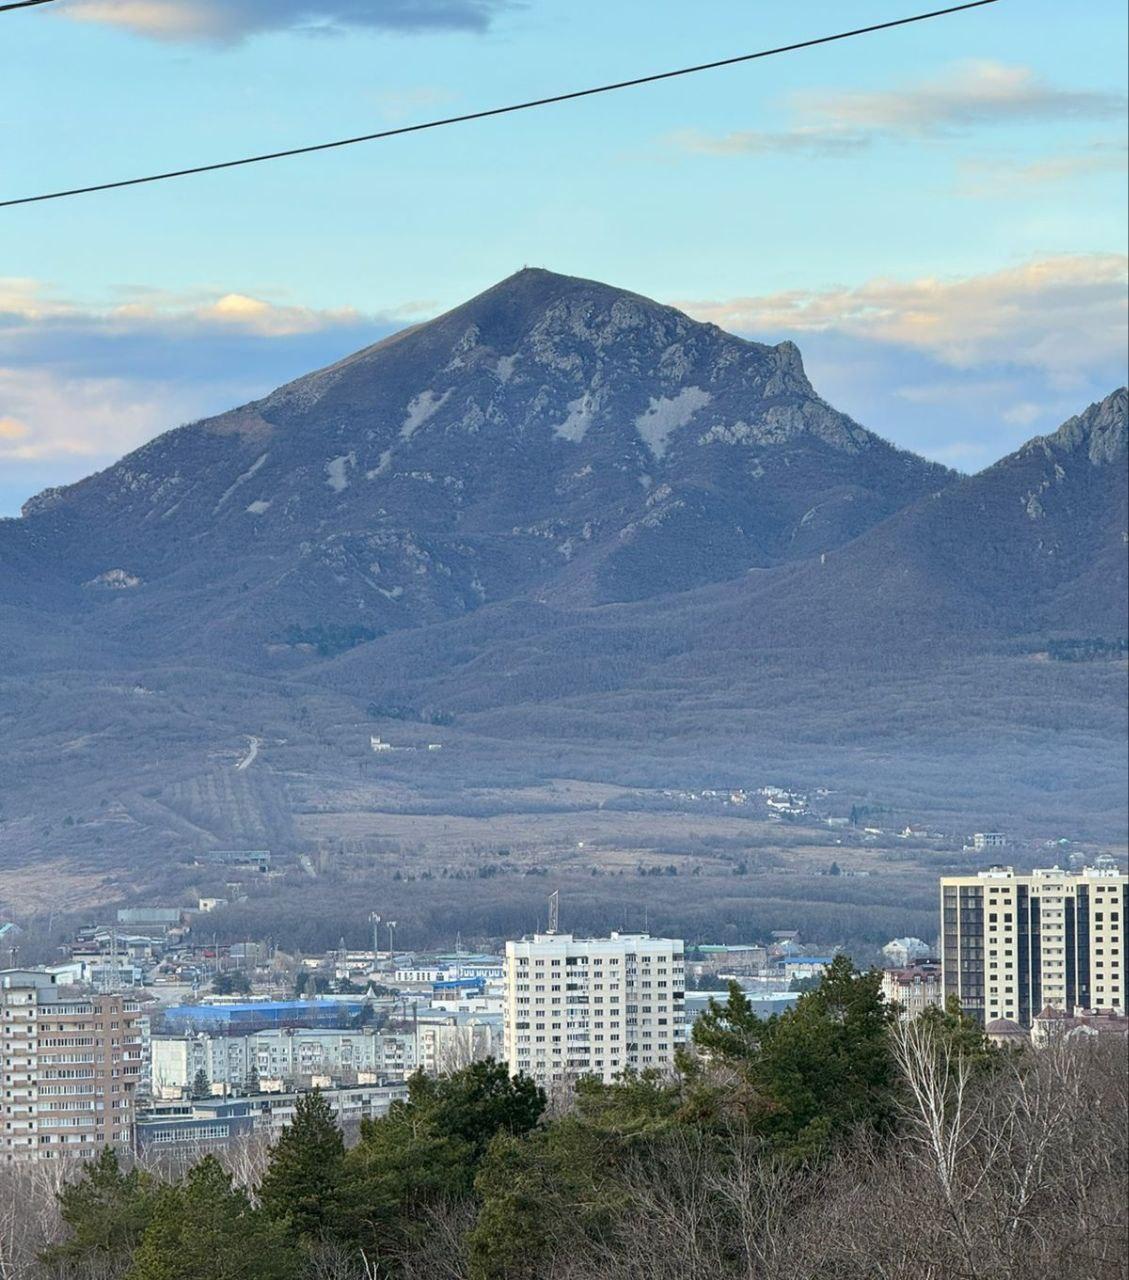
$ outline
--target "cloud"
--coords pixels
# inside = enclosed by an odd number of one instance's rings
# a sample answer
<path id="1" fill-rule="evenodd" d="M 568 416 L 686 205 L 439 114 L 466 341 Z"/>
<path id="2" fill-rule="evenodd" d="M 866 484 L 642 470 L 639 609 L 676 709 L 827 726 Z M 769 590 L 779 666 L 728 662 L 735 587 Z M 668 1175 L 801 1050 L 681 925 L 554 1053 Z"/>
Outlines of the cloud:
<path id="1" fill-rule="evenodd" d="M 13 417 L 0 417 L 0 441 L 21 439 L 29 434 L 29 430 L 26 425 Z"/>
<path id="2" fill-rule="evenodd" d="M 298 28 L 322 31 L 366 27 L 385 31 L 411 33 L 434 31 L 484 32 L 498 13 L 510 6 L 510 0 L 71 0 L 62 11 L 70 19 L 117 26 L 147 37 L 170 41 L 202 41 L 231 42 L 256 33 Z"/>
<path id="3" fill-rule="evenodd" d="M 171 394 L 169 388 L 131 384 L 128 379 L 66 377 L 41 369 L 0 368 L 0 401 L 20 417 L 0 419 L 0 461 L 39 461 L 52 458 L 83 457 L 94 459 L 121 455 L 153 433 L 155 423 L 174 424 L 192 403 L 192 396 Z M 3 423 L 11 423 L 19 429 L 7 434 Z"/>
<path id="4" fill-rule="evenodd" d="M 399 327 L 396 315 L 365 316 L 352 309 L 314 309 L 227 289 L 180 294 L 148 289 L 129 291 L 120 304 L 93 309 L 54 295 L 38 281 L 0 278 L 0 459 L 5 465 L 4 502 L 12 503 L 14 471 L 22 466 L 30 477 L 26 498 L 51 464 L 64 471 L 86 458 L 90 469 L 105 464 L 164 430 L 243 403 L 302 373 L 329 363 Z"/>
<path id="5" fill-rule="evenodd" d="M 693 301 L 679 304 L 692 315 L 738 331 L 764 333 L 806 333 L 830 331 L 922 351 L 950 367 L 961 369 L 1004 363 L 1041 369 L 1065 387 L 1084 369 L 1124 359 L 1127 333 L 1126 285 L 1127 259 L 1120 253 L 1053 256 L 991 273 L 950 279 L 928 277 L 910 281 L 875 279 L 853 287 L 787 292 L 717 301 Z"/>
<path id="6" fill-rule="evenodd" d="M 981 198 L 1029 198 L 1032 190 L 1065 182 L 1074 182 L 1095 174 L 1124 172 L 1129 161 L 1129 149 L 1123 141 L 1115 143 L 1098 140 L 1073 150 L 1054 152 L 1026 161 L 1017 161 L 1011 157 L 997 156 L 971 159 L 961 162 L 956 190 L 959 195 Z"/>
<path id="7" fill-rule="evenodd" d="M 106 318 L 110 325 L 132 325 L 148 322 L 158 325 L 170 323 L 177 327 L 219 327 L 267 337 L 312 333 L 326 328 L 355 324 L 360 320 L 359 312 L 349 309 L 320 311 L 305 307 L 280 305 L 239 293 L 226 293 L 212 301 L 179 313 L 170 313 L 141 303 L 126 304 L 114 309 Z"/>
<path id="8" fill-rule="evenodd" d="M 1123 119 L 1126 103 L 1122 95 L 1098 91 L 1061 88 L 1039 78 L 1031 68 L 978 59 L 955 64 L 938 77 L 892 90 L 800 93 L 788 99 L 787 108 L 794 121 L 783 129 L 711 135 L 691 130 L 677 132 L 668 139 L 675 147 L 699 153 L 726 155 L 789 152 L 820 155 L 849 155 L 878 141 L 933 138 L 957 135 L 988 126 Z"/>
<path id="9" fill-rule="evenodd" d="M 722 135 L 711 135 L 695 130 L 679 130 L 669 136 L 669 143 L 682 150 L 704 155 L 770 154 L 793 153 L 821 156 L 845 156 L 855 153 L 869 145 L 871 139 L 857 130 L 841 129 L 835 126 L 818 126 L 810 125 L 779 131 L 737 131 Z"/>
<path id="10" fill-rule="evenodd" d="M 922 136 L 965 130 L 979 126 L 1012 123 L 1060 122 L 1066 119 L 1121 119 L 1125 106 L 1124 96 L 1098 91 L 1065 89 L 1044 82 L 1029 67 L 1008 65 L 986 59 L 958 63 L 939 78 L 899 90 L 800 95 L 795 101 L 800 113 L 837 121 L 849 127 L 881 133 Z"/>

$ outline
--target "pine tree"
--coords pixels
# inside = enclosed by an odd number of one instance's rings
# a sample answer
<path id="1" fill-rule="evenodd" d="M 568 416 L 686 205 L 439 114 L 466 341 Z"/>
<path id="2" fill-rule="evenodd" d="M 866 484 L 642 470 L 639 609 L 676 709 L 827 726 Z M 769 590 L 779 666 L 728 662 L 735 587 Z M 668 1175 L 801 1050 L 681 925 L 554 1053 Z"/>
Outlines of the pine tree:
<path id="1" fill-rule="evenodd" d="M 58 1194 L 59 1212 L 70 1233 L 69 1239 L 46 1250 L 40 1259 L 50 1268 L 61 1267 L 78 1274 L 116 1273 L 115 1264 L 129 1257 L 141 1239 L 152 1213 L 154 1189 L 150 1176 L 137 1169 L 124 1172 L 114 1149 L 106 1146 L 99 1156 L 85 1165 L 81 1178 L 62 1187 Z"/>
<path id="2" fill-rule="evenodd" d="M 295 1280 L 299 1267 L 299 1253 L 286 1238 L 283 1226 L 252 1206 L 246 1192 L 232 1187 L 231 1178 L 213 1156 L 207 1156 L 189 1172 L 183 1182 L 163 1185 L 154 1198 L 152 1216 L 124 1280 L 242 1280 Z"/>
<path id="3" fill-rule="evenodd" d="M 325 1236 L 335 1215 L 344 1161 L 344 1141 L 329 1105 L 318 1089 L 298 1097 L 293 1123 L 286 1126 L 272 1151 L 270 1162 L 259 1190 L 260 1204 L 273 1219 L 285 1221 L 292 1236 L 315 1240 Z"/>
<path id="4" fill-rule="evenodd" d="M 738 982 L 730 981 L 727 1000 L 723 1005 L 711 997 L 707 1007 L 693 1027 L 692 1040 L 697 1047 L 711 1055 L 734 1061 L 748 1060 L 756 1052 L 766 1025 L 753 1011 L 750 1001 Z"/>
<path id="5" fill-rule="evenodd" d="M 204 1099 L 210 1097 L 212 1092 L 209 1078 L 205 1070 L 201 1067 L 194 1076 L 191 1087 L 191 1096 L 195 1099 Z"/>

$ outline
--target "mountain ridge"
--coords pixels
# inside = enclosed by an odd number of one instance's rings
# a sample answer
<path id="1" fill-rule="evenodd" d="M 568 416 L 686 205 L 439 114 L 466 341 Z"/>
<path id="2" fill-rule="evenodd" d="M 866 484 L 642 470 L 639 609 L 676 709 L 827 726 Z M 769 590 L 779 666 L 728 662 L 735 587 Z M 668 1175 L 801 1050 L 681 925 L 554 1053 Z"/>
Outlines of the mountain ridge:
<path id="1" fill-rule="evenodd" d="M 291 624 L 310 625 L 300 601 L 309 598 L 319 613 L 379 630 L 431 622 L 525 590 L 560 590 L 582 602 L 645 598 L 805 556 L 838 545 L 914 498 L 953 481 L 953 473 L 888 445 L 815 395 L 795 346 L 749 343 L 636 295 L 594 282 L 527 268 L 432 321 L 413 326 L 232 411 L 167 432 L 95 476 L 29 502 L 26 512 L 39 542 L 56 545 L 55 576 L 75 597 L 117 582 L 119 598 L 149 599 L 166 579 L 175 591 L 204 581 L 189 570 L 187 548 L 231 603 L 233 643 L 269 643 Z"/>
<path id="2" fill-rule="evenodd" d="M 154 848 L 194 842 L 300 848 L 313 814 L 388 803 L 388 792 L 365 781 L 369 733 L 441 723 L 458 749 L 442 753 L 447 789 L 511 786 L 525 777 L 647 778 L 683 786 L 766 766 L 858 794 L 908 798 L 924 813 L 959 803 L 993 821 L 1055 818 L 1058 794 L 1087 795 L 1101 830 L 1120 830 L 1125 660 L 1117 657 L 1079 664 L 1048 659 L 1055 639 L 1123 638 L 1127 596 L 1124 388 L 971 477 L 892 447 L 816 395 L 793 344 L 757 345 L 611 286 L 529 269 L 452 309 L 223 414 L 167 432 L 93 477 L 30 501 L 25 517 L 0 522 L 0 757 L 5 786 L 0 865 L 51 856 L 144 863 Z M 60 793 L 85 817 L 81 830 L 51 826 Z M 268 743 L 250 770 L 232 772 L 248 734 Z"/>

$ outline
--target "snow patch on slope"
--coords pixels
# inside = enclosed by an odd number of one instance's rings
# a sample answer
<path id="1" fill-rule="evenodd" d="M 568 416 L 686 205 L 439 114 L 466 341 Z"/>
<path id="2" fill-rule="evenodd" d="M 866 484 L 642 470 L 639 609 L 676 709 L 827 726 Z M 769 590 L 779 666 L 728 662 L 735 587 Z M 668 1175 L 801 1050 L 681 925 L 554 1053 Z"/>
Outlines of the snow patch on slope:
<path id="1" fill-rule="evenodd" d="M 371 481 L 386 473 L 390 469 L 393 453 L 392 449 L 390 448 L 382 451 L 379 458 L 377 467 L 370 469 L 366 472 L 366 479 Z"/>
<path id="2" fill-rule="evenodd" d="M 451 394 L 450 388 L 439 397 L 433 390 L 428 389 L 416 395 L 407 405 L 407 415 L 400 431 L 400 436 L 404 439 L 408 439 L 441 408 Z"/>
<path id="3" fill-rule="evenodd" d="M 698 386 L 684 387 L 673 397 L 651 398 L 648 409 L 635 420 L 635 428 L 656 459 L 661 459 L 665 454 L 669 438 L 673 432 L 687 424 L 697 412 L 711 402 L 711 394 Z"/>
<path id="4" fill-rule="evenodd" d="M 220 498 L 213 509 L 213 514 L 217 513 L 236 490 L 259 471 L 266 461 L 269 454 L 265 451 L 249 468 L 238 476 Z"/>
<path id="5" fill-rule="evenodd" d="M 349 485 L 348 468 L 355 465 L 355 456 L 353 452 L 333 458 L 325 464 L 325 470 L 327 478 L 326 483 L 336 492 L 342 491 Z"/>
<path id="6" fill-rule="evenodd" d="M 553 428 L 556 436 L 578 443 L 582 441 L 594 417 L 596 406 L 595 397 L 587 393 L 569 402 L 566 407 L 567 412 L 565 420 Z"/>

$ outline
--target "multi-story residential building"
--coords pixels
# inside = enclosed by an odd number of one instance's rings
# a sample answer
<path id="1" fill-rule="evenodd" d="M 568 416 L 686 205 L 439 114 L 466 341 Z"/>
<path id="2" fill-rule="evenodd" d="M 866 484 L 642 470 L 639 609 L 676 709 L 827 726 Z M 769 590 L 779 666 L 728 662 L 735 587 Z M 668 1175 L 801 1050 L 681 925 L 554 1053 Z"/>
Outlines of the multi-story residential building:
<path id="1" fill-rule="evenodd" d="M 201 1071 L 218 1094 L 242 1089 L 256 1076 L 260 1082 L 279 1081 L 288 1086 L 308 1081 L 311 1077 L 355 1078 L 359 1073 L 410 1074 L 418 1069 L 437 1075 L 501 1052 L 500 1015 L 440 1011 L 414 1008 L 400 1030 L 294 1028 L 258 1031 L 249 1035 L 189 1034 L 153 1036 L 151 1044 L 152 1080 L 156 1097 L 176 1097 L 190 1087 Z"/>
<path id="2" fill-rule="evenodd" d="M 984 1023 L 1006 1017 L 1029 1029 L 1034 1016 L 1046 1006 L 1068 1011 L 1078 1009 L 1126 1010 L 1125 923 L 1129 908 L 1129 878 L 1121 872 L 1088 868 L 1076 874 L 1056 868 L 1016 874 L 1012 867 L 995 867 L 971 876 L 941 878 L 942 956 L 945 995 L 956 994 L 965 1010 Z"/>
<path id="3" fill-rule="evenodd" d="M 1008 842 L 1006 834 L 1001 832 L 977 832 L 972 836 L 972 847 L 977 851 L 981 852 L 1006 847 Z"/>
<path id="4" fill-rule="evenodd" d="M 195 1155 L 202 1149 L 224 1147 L 257 1133 L 276 1141 L 285 1126 L 293 1122 L 299 1093 L 254 1094 L 243 1098 L 217 1098 L 157 1103 L 140 1114 L 136 1125 L 137 1147 L 139 1153 L 185 1151 Z M 339 1126 L 346 1129 L 354 1128 L 363 1120 L 386 1115 L 393 1102 L 407 1099 L 408 1089 L 405 1083 L 381 1084 L 374 1083 L 320 1089 Z"/>
<path id="5" fill-rule="evenodd" d="M 211 1084 L 221 1089 L 243 1087 L 252 1076 L 289 1082 L 320 1074 L 338 1076 L 345 1073 L 380 1069 L 379 1035 L 374 1029 L 289 1028 L 282 1030 L 261 1030 L 246 1036 L 205 1033 L 153 1036 L 151 1049 L 153 1084 L 158 1096 L 174 1095 L 192 1084 L 201 1070 Z"/>
<path id="6" fill-rule="evenodd" d="M 504 1050 L 511 1073 L 526 1073 L 542 1083 L 591 1074 L 609 1082 L 625 1070 L 669 1067 L 684 1036 L 684 965 L 682 941 L 641 934 L 613 933 L 609 938 L 581 939 L 568 934 L 544 933 L 505 945 Z"/>
<path id="7" fill-rule="evenodd" d="M 902 967 L 885 969 L 882 974 L 882 994 L 887 1003 L 897 1005 L 900 1017 L 911 1020 L 929 1008 L 943 1005 L 944 1001 L 941 966 L 938 960 L 920 959 Z"/>
<path id="8" fill-rule="evenodd" d="M 120 994 L 72 994 L 57 985 L 52 974 L 42 970 L 0 970 L 0 1160 L 70 1157 L 89 1158 L 105 1145 L 129 1146 L 133 1138 L 135 1089 L 143 1061 L 138 1002 Z"/>

